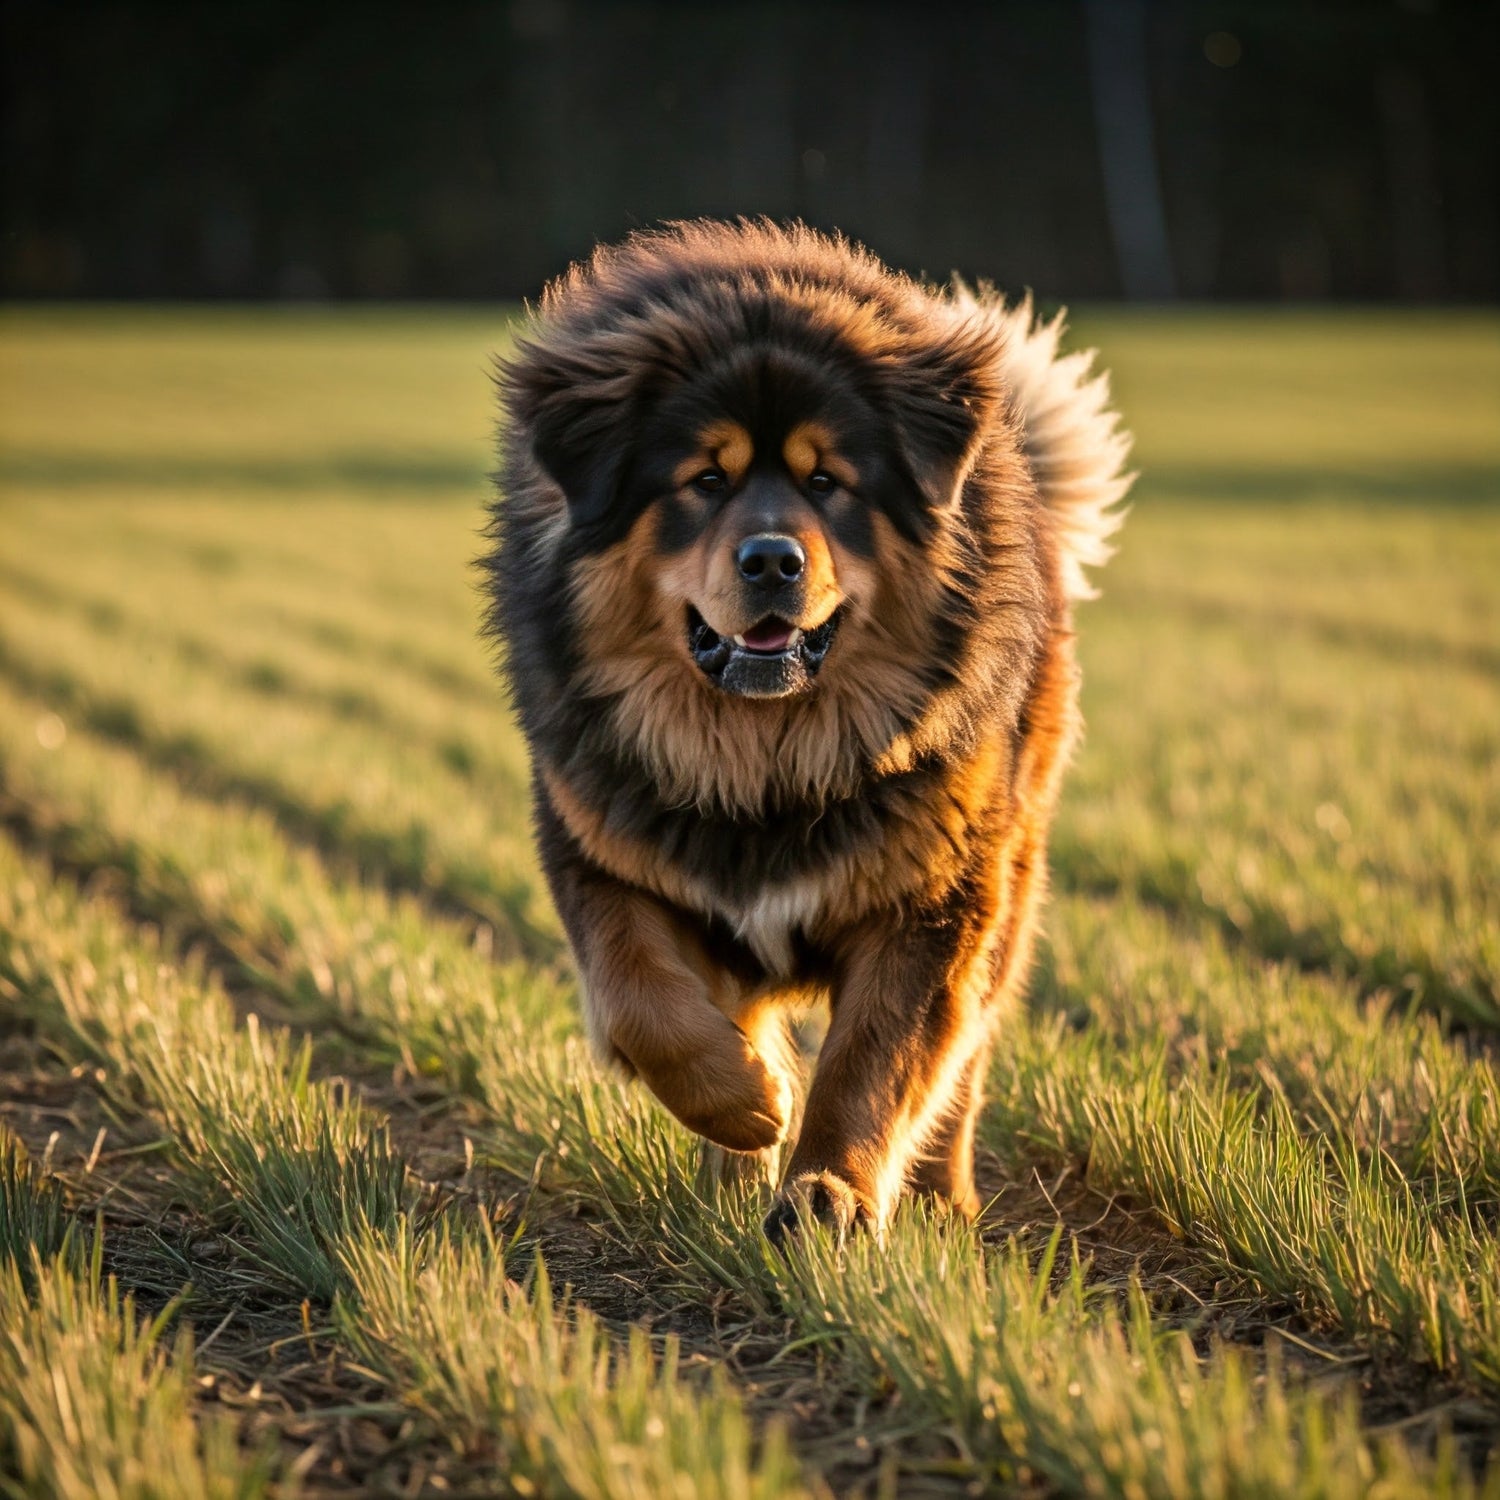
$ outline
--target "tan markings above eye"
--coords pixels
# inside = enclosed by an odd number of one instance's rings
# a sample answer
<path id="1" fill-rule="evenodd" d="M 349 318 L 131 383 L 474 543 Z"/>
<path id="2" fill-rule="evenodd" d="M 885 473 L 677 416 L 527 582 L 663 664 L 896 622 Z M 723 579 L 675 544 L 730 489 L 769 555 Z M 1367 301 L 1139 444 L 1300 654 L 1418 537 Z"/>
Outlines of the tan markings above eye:
<path id="1" fill-rule="evenodd" d="M 783 445 L 783 457 L 793 477 L 799 485 L 805 483 L 809 474 L 819 466 L 820 447 L 826 444 L 827 433 L 817 425 L 804 423 L 794 428 L 788 435 Z"/>
<path id="2" fill-rule="evenodd" d="M 753 445 L 749 433 L 736 423 L 724 423 L 720 432 L 715 434 L 718 440 L 715 456 L 719 467 L 724 470 L 732 482 L 738 482 L 750 467 L 753 457 Z"/>
<path id="3" fill-rule="evenodd" d="M 821 494 L 830 493 L 833 487 L 852 488 L 858 481 L 858 471 L 838 453 L 833 435 L 822 423 L 804 422 L 793 428 L 783 443 L 782 456 L 795 482 Z M 833 480 L 832 485 L 820 488 L 812 484 L 813 477 L 820 474 Z"/>
<path id="4" fill-rule="evenodd" d="M 711 470 L 720 472 L 729 486 L 737 485 L 749 468 L 753 455 L 752 439 L 743 427 L 726 419 L 709 424 L 695 435 L 697 446 L 694 452 L 673 469 L 673 479 L 678 488 L 696 485 L 698 480 Z"/>

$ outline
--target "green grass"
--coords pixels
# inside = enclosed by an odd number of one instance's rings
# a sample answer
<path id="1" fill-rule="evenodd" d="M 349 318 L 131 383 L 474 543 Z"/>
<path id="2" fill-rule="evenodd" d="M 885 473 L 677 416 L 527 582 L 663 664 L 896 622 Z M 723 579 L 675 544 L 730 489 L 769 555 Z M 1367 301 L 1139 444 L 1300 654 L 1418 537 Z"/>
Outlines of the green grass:
<path id="1" fill-rule="evenodd" d="M 17 1293 L 29 1299 L 37 1294 L 40 1267 L 66 1255 L 74 1239 L 61 1187 L 34 1168 L 23 1145 L 0 1125 L 0 1266 L 17 1278 Z"/>
<path id="2" fill-rule="evenodd" d="M 485 1453 L 522 1492 L 641 1496 L 686 1493 L 712 1500 L 746 1500 L 803 1493 L 796 1463 L 777 1424 L 757 1444 L 738 1401 L 716 1377 L 702 1391 L 682 1376 L 680 1344 L 669 1336 L 659 1358 L 642 1329 L 618 1345 L 589 1310 L 555 1302 L 543 1262 L 537 1261 L 529 1290 L 509 1278 L 503 1249 L 489 1232 L 458 1238 L 445 1231 L 416 1234 L 405 1228 L 393 1242 L 372 1235 L 352 1245 L 347 1258 L 355 1293 L 338 1308 L 340 1327 L 356 1354 L 454 1442 Z"/>
<path id="3" fill-rule="evenodd" d="M 179 1309 L 175 1300 L 151 1318 L 139 1316 L 132 1296 L 103 1274 L 102 1241 L 96 1234 L 92 1256 L 83 1258 L 74 1225 L 67 1222 L 59 1186 L 27 1160 L 23 1147 L 0 1125 L 0 1487 L 5 1494 L 59 1500 L 250 1500 L 269 1493 L 273 1466 L 264 1442 L 254 1451 L 240 1452 L 233 1423 L 218 1415 L 196 1417 L 192 1331 L 183 1325 L 170 1345 L 165 1336 Z"/>
<path id="4" fill-rule="evenodd" d="M 885 1245 L 808 1243 L 782 1261 L 757 1236 L 762 1188 L 717 1180 L 686 1133 L 587 1058 L 559 933 L 531 850 L 525 757 L 477 634 L 472 558 L 490 448 L 487 359 L 507 335 L 495 310 L 334 313 L 7 309 L 0 318 L 0 1494 L 382 1493 L 663 1494 L 1500 1495 L 1500 957 L 1500 322 L 1481 315 L 1090 313 L 1079 324 L 1113 369 L 1143 474 L 1121 550 L 1080 622 L 1088 728 L 1054 837 L 1054 891 L 1029 1008 L 997 1045 L 981 1138 L 986 1217 L 973 1231 L 903 1213 Z"/>

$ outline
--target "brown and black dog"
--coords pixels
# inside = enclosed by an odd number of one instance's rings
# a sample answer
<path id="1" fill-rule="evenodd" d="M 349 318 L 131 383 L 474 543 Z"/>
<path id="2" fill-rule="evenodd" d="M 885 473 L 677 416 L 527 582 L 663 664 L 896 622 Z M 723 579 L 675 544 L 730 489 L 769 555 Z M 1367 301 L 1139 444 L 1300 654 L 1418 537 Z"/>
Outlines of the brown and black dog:
<path id="1" fill-rule="evenodd" d="M 1023 983 L 1045 876 L 1046 835 L 1079 716 L 1070 604 L 1089 593 L 1082 566 L 1104 561 L 1128 479 L 1119 473 L 1129 444 L 1085 355 L 1058 356 L 1059 327 L 985 293 L 936 292 L 889 271 L 866 251 L 795 225 L 692 222 L 599 250 L 554 283 L 500 379 L 508 422 L 487 566 L 491 628 L 504 644 L 516 705 L 533 754 L 535 813 L 545 868 L 580 971 L 590 1034 L 600 1052 L 640 1078 L 684 1125 L 733 1152 L 762 1152 L 781 1144 L 794 1121 L 796 1074 L 784 1031 L 789 1004 L 826 996 L 832 1014 L 767 1231 L 777 1238 L 808 1214 L 838 1226 L 884 1223 L 904 1187 L 974 1212 L 973 1133 L 990 1039 Z"/>

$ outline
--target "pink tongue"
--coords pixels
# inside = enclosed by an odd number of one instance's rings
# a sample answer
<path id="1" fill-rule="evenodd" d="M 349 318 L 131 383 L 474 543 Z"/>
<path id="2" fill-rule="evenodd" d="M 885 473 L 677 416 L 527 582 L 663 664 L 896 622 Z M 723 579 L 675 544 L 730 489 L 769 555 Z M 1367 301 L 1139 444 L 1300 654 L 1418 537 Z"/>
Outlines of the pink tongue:
<path id="1" fill-rule="evenodd" d="M 778 652 L 784 650 L 790 641 L 792 632 L 790 627 L 772 618 L 745 632 L 742 638 L 747 648 L 762 652 Z"/>

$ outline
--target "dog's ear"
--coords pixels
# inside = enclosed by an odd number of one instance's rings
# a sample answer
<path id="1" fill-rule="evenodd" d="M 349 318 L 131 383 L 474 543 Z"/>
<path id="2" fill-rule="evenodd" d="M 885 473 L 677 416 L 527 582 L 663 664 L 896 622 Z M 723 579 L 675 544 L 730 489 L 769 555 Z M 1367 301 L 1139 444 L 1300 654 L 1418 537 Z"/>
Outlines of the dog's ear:
<path id="1" fill-rule="evenodd" d="M 975 319 L 944 330 L 925 340 L 919 339 L 889 353 L 885 375 L 885 401 L 892 427 L 892 449 L 888 456 L 889 472 L 876 498 L 898 529 L 912 541 L 929 536 L 940 513 L 956 505 L 963 485 L 978 454 L 984 432 L 1000 405 L 1001 389 L 998 372 L 1001 334 L 986 322 Z"/>
<path id="2" fill-rule="evenodd" d="M 591 545 L 603 546 L 623 535 L 629 524 L 622 502 L 630 460 L 636 393 L 627 370 L 612 368 L 586 351 L 561 350 L 537 344 L 523 345 L 516 357 L 501 364 L 497 380 L 514 435 L 527 439 L 536 462 L 563 492 L 574 529 Z"/>

